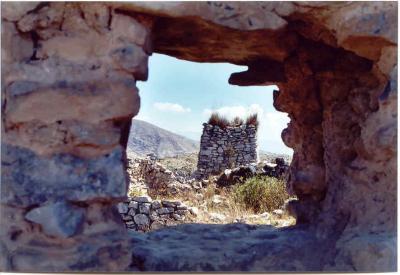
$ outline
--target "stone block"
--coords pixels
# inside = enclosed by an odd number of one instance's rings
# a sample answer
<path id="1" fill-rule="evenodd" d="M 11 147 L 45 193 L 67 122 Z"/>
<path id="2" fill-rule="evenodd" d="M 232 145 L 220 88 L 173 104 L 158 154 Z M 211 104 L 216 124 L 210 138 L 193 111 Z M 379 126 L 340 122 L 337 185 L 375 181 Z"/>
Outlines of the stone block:
<path id="1" fill-rule="evenodd" d="M 138 197 L 133 197 L 132 200 L 140 203 L 151 203 L 152 201 L 152 199 L 150 197 L 146 196 L 136 196 Z"/>
<path id="2" fill-rule="evenodd" d="M 71 204 L 65 201 L 58 201 L 60 202 L 51 203 L 35 208 L 29 211 L 25 216 L 26 219 L 30 221 L 35 223 L 40 224 L 45 234 L 58 237 L 67 238 L 72 236 L 78 233 L 82 226 L 84 219 L 85 209 Z"/>
<path id="3" fill-rule="evenodd" d="M 162 207 L 162 206 L 161 202 L 157 201 L 154 201 L 151 206 L 152 209 L 158 209 Z"/>
<path id="4" fill-rule="evenodd" d="M 133 74 L 137 80 L 147 80 L 148 72 L 148 56 L 143 50 L 143 49 L 135 44 L 127 43 L 122 46 L 118 48 L 113 50 L 110 54 L 117 66 L 124 70 Z"/>
<path id="5" fill-rule="evenodd" d="M 137 211 L 138 210 L 134 208 L 130 208 L 128 214 L 129 215 L 133 217 L 136 213 Z"/>
<path id="6" fill-rule="evenodd" d="M 131 208 L 136 209 L 134 210 L 138 209 L 139 205 L 140 204 L 136 201 L 130 201 L 128 207 Z"/>
<path id="7" fill-rule="evenodd" d="M 162 208 L 156 210 L 156 211 L 159 215 L 163 215 L 172 213 L 174 212 L 174 208 L 170 208 L 164 207 Z"/>
<path id="8" fill-rule="evenodd" d="M 150 225 L 150 221 L 147 215 L 143 214 L 138 214 L 134 216 L 134 220 L 135 222 L 138 226 L 147 227 Z"/>
<path id="9" fill-rule="evenodd" d="M 40 205 L 50 201 L 65 199 L 71 201 L 88 201 L 98 199 L 110 200 L 123 198 L 126 194 L 126 185 L 125 170 L 122 160 L 122 149 L 118 148 L 114 150 L 109 154 L 92 159 L 87 159 L 79 158 L 69 154 L 57 154 L 50 157 L 43 157 L 36 154 L 29 149 L 3 144 L 2 143 L 1 201 L 7 204 L 22 207 L 27 207 L 33 205 Z"/>
<path id="10" fill-rule="evenodd" d="M 129 207 L 128 209 L 128 204 L 124 202 L 120 202 L 122 203 L 118 203 L 117 206 L 119 213 L 124 214 L 128 213 Z"/>
<path id="11" fill-rule="evenodd" d="M 163 201 L 161 202 L 164 207 L 170 208 L 174 208 L 181 204 L 179 201 Z"/>
<path id="12" fill-rule="evenodd" d="M 143 214 L 149 214 L 150 212 L 151 203 L 141 203 L 139 206 L 139 212 Z"/>

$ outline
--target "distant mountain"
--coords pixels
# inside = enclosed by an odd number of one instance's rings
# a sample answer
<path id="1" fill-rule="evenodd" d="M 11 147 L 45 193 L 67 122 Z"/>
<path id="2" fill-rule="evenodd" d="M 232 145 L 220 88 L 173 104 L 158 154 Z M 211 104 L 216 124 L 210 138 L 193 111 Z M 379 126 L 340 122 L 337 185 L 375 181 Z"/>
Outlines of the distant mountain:
<path id="1" fill-rule="evenodd" d="M 198 152 L 199 148 L 199 143 L 195 141 L 171 132 L 144 121 L 133 119 L 128 142 L 128 150 L 136 154 L 144 156 L 150 153 L 155 154 L 158 158 L 170 157 L 189 153 Z"/>

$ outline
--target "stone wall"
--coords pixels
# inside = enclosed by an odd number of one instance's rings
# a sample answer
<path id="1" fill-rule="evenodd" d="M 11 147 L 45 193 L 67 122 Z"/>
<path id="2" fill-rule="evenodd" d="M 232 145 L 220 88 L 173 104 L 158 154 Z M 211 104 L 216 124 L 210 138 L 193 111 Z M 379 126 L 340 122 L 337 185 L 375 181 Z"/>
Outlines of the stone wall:
<path id="1" fill-rule="evenodd" d="M 379 272 L 396 270 L 397 210 L 397 2 L 273 2 L 120 2 L 105 3 L 33 2 L 2 2 L 2 61 L 1 188 L 0 267 L 2 271 L 36 272 L 107 271 L 277 271 L 360 271 Z M 288 113 L 291 121 L 282 134 L 283 142 L 294 150 L 288 181 L 299 200 L 290 206 L 300 225 L 286 230 L 234 225 L 219 227 L 192 225 L 165 229 L 143 236 L 128 234 L 115 205 L 126 200 L 127 184 L 125 149 L 132 117 L 138 113 L 141 104 L 135 81 L 147 79 L 148 56 L 155 52 L 195 62 L 226 62 L 249 67 L 246 71 L 233 73 L 228 82 L 235 85 L 276 85 L 280 88 L 273 96 L 276 109 Z M 254 254 L 242 253 L 251 250 Z"/>
<path id="2" fill-rule="evenodd" d="M 200 149 L 198 159 L 198 164 L 197 171 L 200 175 L 205 176 L 209 174 L 217 174 L 228 168 L 233 168 L 239 166 L 258 162 L 257 139 L 257 128 L 253 125 L 228 126 L 225 128 L 221 128 L 218 126 L 205 123 L 203 125 L 203 132 L 201 138 Z"/>
<path id="3" fill-rule="evenodd" d="M 126 239 L 126 230 L 115 206 L 119 202 L 126 199 L 127 179 L 125 160 L 125 149 L 132 117 L 139 113 L 140 101 L 135 81 L 147 79 L 147 67 L 150 50 L 148 26 L 129 16 L 121 14 L 101 3 L 92 4 L 55 2 L 49 3 L 28 3 L 2 4 L 2 75 L 1 189 L 0 270 L 29 271 L 60 271 L 94 269 L 105 271 L 128 265 L 129 260 L 124 255 L 128 250 L 129 245 L 117 240 Z"/>
<path id="4" fill-rule="evenodd" d="M 149 197 L 134 197 L 125 202 L 118 203 L 118 210 L 126 226 L 129 230 L 145 232 L 150 230 L 154 230 L 162 228 L 166 226 L 176 225 L 185 221 L 186 217 L 189 213 L 189 208 L 178 201 L 154 201 Z"/>
<path id="5" fill-rule="evenodd" d="M 142 190 L 151 197 L 161 196 L 168 197 L 177 195 L 178 193 L 182 194 L 192 189 L 191 185 L 189 184 L 181 178 L 177 178 L 175 174 L 153 159 L 140 157 L 130 157 L 128 159 L 127 172 L 130 180 L 129 189 L 134 193 Z"/>

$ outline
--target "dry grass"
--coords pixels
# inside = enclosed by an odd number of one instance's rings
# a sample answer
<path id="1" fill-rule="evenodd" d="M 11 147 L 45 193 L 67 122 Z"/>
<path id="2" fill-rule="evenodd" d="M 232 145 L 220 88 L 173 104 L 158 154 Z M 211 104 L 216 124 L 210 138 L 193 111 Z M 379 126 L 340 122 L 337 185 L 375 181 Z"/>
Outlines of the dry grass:
<path id="1" fill-rule="evenodd" d="M 187 175 L 191 174 L 197 169 L 198 153 L 189 153 L 191 154 L 186 154 L 173 157 L 166 157 L 162 159 L 158 160 L 163 166 L 172 171 L 175 173 L 178 171 L 182 172 Z"/>
<path id="2" fill-rule="evenodd" d="M 231 124 L 230 123 L 228 119 L 223 116 L 219 114 L 214 112 L 215 113 L 212 113 L 208 121 L 208 124 L 215 125 L 213 126 L 218 126 L 223 129 L 224 129 Z"/>
<path id="3" fill-rule="evenodd" d="M 208 121 L 208 124 L 216 126 L 218 126 L 223 129 L 224 129 L 229 126 L 233 127 L 242 125 L 246 124 L 247 125 L 253 125 L 257 128 L 259 124 L 258 116 L 257 114 L 253 114 L 246 118 L 246 121 L 239 117 L 235 117 L 234 119 L 230 121 L 225 117 L 215 112 L 213 113 L 212 113 Z"/>
<path id="4" fill-rule="evenodd" d="M 296 221 L 293 217 L 287 215 L 287 213 L 281 216 L 277 216 L 270 213 L 268 217 L 260 216 L 253 208 L 249 207 L 242 203 L 238 202 L 235 192 L 235 187 L 218 188 L 214 182 L 199 192 L 190 192 L 176 196 L 161 196 L 154 199 L 171 200 L 178 200 L 191 207 L 195 207 L 200 210 L 197 216 L 188 216 L 187 222 L 202 223 L 220 223 L 224 224 L 237 222 L 238 220 L 246 223 L 255 224 L 265 224 L 279 227 L 283 226 L 294 225 Z M 216 213 L 221 214 L 226 218 L 222 221 L 214 221 L 209 213 Z M 221 199 L 221 203 L 215 203 L 215 196 Z"/>
<path id="5" fill-rule="evenodd" d="M 234 196 L 237 202 L 241 204 L 257 213 L 261 213 L 267 211 L 271 211 L 278 208 L 282 207 L 284 203 L 289 197 L 289 195 L 286 190 L 285 182 L 272 177 L 262 176 L 257 176 L 246 180 L 243 184 L 236 187 L 234 191 Z"/>
<path id="6" fill-rule="evenodd" d="M 233 124 L 235 126 L 239 126 L 244 124 L 243 118 L 242 120 L 240 117 L 236 117 L 232 120 L 231 124 Z"/>
<path id="7" fill-rule="evenodd" d="M 257 129 L 259 125 L 259 123 L 258 116 L 256 113 L 251 115 L 246 119 L 246 125 L 254 125 Z"/>
<path id="8" fill-rule="evenodd" d="M 130 197 L 134 197 L 147 195 L 145 191 L 146 190 L 143 190 L 134 186 L 130 186 L 128 192 L 128 196 Z"/>

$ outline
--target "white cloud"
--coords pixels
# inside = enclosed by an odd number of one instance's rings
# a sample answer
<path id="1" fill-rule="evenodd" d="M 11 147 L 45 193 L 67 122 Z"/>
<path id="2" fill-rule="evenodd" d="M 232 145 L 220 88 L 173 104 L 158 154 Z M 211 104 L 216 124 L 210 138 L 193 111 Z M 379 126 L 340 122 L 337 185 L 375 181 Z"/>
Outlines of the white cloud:
<path id="1" fill-rule="evenodd" d="M 243 118 L 243 119 L 252 114 L 257 113 L 261 118 L 263 114 L 264 113 L 262 107 L 258 104 L 253 104 L 247 107 L 239 105 L 235 106 L 226 106 L 216 109 L 213 110 L 209 109 L 204 109 L 202 113 L 206 116 L 210 116 L 213 112 L 216 112 L 223 116 L 224 116 L 229 119 L 232 119 L 237 116 Z"/>
<path id="2" fill-rule="evenodd" d="M 287 127 L 287 125 L 290 121 L 290 120 L 286 113 L 278 112 L 267 112 L 260 118 L 260 122 L 259 137 L 261 137 L 266 140 L 281 141 L 281 133 L 283 129 Z"/>
<path id="3" fill-rule="evenodd" d="M 161 111 L 175 112 L 180 113 L 184 113 L 191 112 L 191 110 L 190 108 L 186 108 L 181 105 L 176 103 L 161 102 L 157 102 L 153 104 L 154 108 L 155 108 Z"/>

